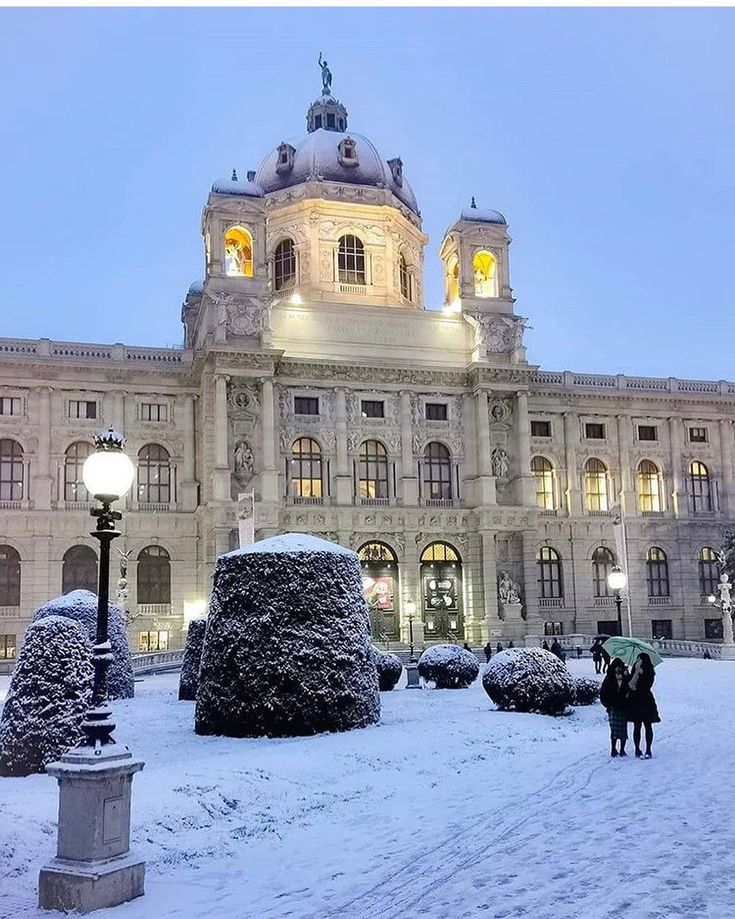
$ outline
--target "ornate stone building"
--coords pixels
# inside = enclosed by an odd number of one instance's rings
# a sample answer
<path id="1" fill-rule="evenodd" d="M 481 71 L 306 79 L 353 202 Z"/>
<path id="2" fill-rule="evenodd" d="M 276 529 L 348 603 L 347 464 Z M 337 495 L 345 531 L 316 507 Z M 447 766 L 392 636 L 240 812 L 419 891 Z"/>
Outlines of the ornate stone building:
<path id="1" fill-rule="evenodd" d="M 123 527 L 132 638 L 140 650 L 180 645 L 187 620 L 205 606 L 215 557 L 237 545 L 239 494 L 255 493 L 255 537 L 304 530 L 355 548 L 364 560 L 366 591 L 376 634 L 405 640 L 414 603 L 416 643 L 449 637 L 479 643 L 563 632 L 614 630 L 615 606 L 605 581 L 608 570 L 627 550 L 632 621 L 636 632 L 685 638 L 716 637 L 717 627 L 703 598 L 713 589 L 721 530 L 735 515 L 734 451 L 735 384 L 542 371 L 528 362 L 510 283 L 508 224 L 501 214 L 471 206 L 448 228 L 439 250 L 447 281 L 444 309 L 426 309 L 421 276 L 426 243 L 420 212 L 399 157 L 385 160 L 367 138 L 348 129 L 347 109 L 332 96 L 327 73 L 323 93 L 308 109 L 306 136 L 277 146 L 255 171 L 213 184 L 202 217 L 206 277 L 190 287 L 183 305 L 184 347 L 179 349 L 0 339 L 0 657 L 11 658 L 34 608 L 59 592 L 96 583 L 96 554 L 80 470 L 95 431 L 108 424 L 123 430 L 139 471 L 133 492 L 124 503 Z M 626 538 L 616 540 L 614 521 L 624 515 Z"/>

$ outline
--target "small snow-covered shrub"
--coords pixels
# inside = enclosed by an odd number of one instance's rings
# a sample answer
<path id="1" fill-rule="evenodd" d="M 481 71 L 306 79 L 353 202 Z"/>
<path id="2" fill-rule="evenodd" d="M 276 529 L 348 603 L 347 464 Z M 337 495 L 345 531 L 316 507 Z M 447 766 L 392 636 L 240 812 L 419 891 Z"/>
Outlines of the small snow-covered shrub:
<path id="1" fill-rule="evenodd" d="M 540 648 L 518 648 L 503 651 L 494 656 L 486 668 L 482 680 L 484 689 L 499 709 L 555 715 L 561 714 L 572 701 L 574 688 L 573 680 L 563 662 L 550 652 Z"/>
<path id="2" fill-rule="evenodd" d="M 373 649 L 378 676 L 379 687 L 380 691 L 390 691 L 395 687 L 399 680 L 403 669 L 402 664 L 397 655 Z"/>
<path id="3" fill-rule="evenodd" d="M 178 696 L 179 700 L 196 701 L 200 665 L 206 627 L 206 619 L 199 619 L 190 621 L 188 629 L 180 677 Z"/>
<path id="4" fill-rule="evenodd" d="M 581 677 L 573 680 L 573 696 L 572 705 L 590 705 L 595 703 L 599 697 L 600 693 L 600 683 L 594 680 L 587 678 Z"/>
<path id="5" fill-rule="evenodd" d="M 421 654 L 418 664 L 418 673 L 423 679 L 434 683 L 437 688 L 464 688 L 468 686 L 477 678 L 479 671 L 479 664 L 475 655 L 463 648 L 452 644 L 442 644 L 430 647 Z"/>
<path id="6" fill-rule="evenodd" d="M 301 534 L 288 534 L 261 541 L 217 558 L 196 701 L 195 729 L 198 734 L 236 736 L 298 736 L 363 727 L 379 721 L 380 707 L 377 672 L 370 642 L 368 614 L 362 591 L 361 569 L 356 553 L 334 543 Z"/>
<path id="7" fill-rule="evenodd" d="M 82 739 L 81 725 L 90 702 L 92 685 L 91 645 L 79 624 L 67 618 L 50 616 L 29 625 L 13 674 L 0 721 L 0 775 L 21 776 L 43 771 L 47 764 L 56 760 Z"/>
<path id="8" fill-rule="evenodd" d="M 108 611 L 108 634 L 112 652 L 113 660 L 107 670 L 106 677 L 108 698 L 112 700 L 130 698 L 134 697 L 134 681 L 131 656 L 127 635 L 124 614 L 118 606 L 109 603 Z M 33 623 L 49 616 L 62 616 L 80 623 L 85 630 L 91 643 L 95 643 L 98 599 L 96 594 L 86 590 L 76 590 L 49 601 L 38 609 L 33 616 Z"/>

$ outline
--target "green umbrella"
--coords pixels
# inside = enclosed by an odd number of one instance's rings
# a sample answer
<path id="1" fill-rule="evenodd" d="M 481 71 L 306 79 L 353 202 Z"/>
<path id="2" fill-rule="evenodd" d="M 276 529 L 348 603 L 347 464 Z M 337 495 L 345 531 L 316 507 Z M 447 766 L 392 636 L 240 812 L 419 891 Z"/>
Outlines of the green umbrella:
<path id="1" fill-rule="evenodd" d="M 661 663 L 663 659 L 653 646 L 647 642 L 633 637 L 614 636 L 608 639 L 603 645 L 603 649 L 609 653 L 611 659 L 620 658 L 627 666 L 632 666 L 639 654 L 644 653 L 648 654 L 654 667 Z"/>

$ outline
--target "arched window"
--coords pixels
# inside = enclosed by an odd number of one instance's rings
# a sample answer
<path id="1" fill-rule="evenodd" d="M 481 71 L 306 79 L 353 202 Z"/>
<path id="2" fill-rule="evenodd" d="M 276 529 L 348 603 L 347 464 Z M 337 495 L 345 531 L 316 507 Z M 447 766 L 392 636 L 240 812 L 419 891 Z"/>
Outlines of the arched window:
<path id="1" fill-rule="evenodd" d="M 137 604 L 171 604 L 171 585 L 170 556 L 164 548 L 152 545 L 145 548 L 138 554 L 137 579 Z"/>
<path id="2" fill-rule="evenodd" d="M 85 441 L 72 443 L 65 452 L 64 467 L 64 502 L 87 502 L 91 501 L 89 494 L 83 483 L 83 464 L 93 450 L 92 445 Z"/>
<path id="3" fill-rule="evenodd" d="M 396 599 L 398 595 L 398 569 L 397 558 L 393 550 L 381 541 L 363 544 L 358 551 L 362 572 L 363 591 L 370 615 L 372 636 L 376 639 L 397 637 L 399 631 Z"/>
<path id="4" fill-rule="evenodd" d="M 425 548 L 421 555 L 420 562 L 422 589 L 422 602 L 425 632 L 426 637 L 462 639 L 463 633 L 462 605 L 463 593 L 462 563 L 458 551 L 451 545 L 444 542 L 434 542 Z"/>
<path id="5" fill-rule="evenodd" d="M 407 301 L 413 301 L 412 290 L 412 279 L 405 256 L 402 252 L 399 257 L 399 277 L 401 294 Z"/>
<path id="6" fill-rule="evenodd" d="M 439 442 L 430 442 L 424 450 L 423 479 L 426 498 L 434 500 L 451 500 L 453 496 L 451 473 L 451 456 L 447 447 Z"/>
<path id="7" fill-rule="evenodd" d="M 640 509 L 642 513 L 657 513 L 661 511 L 660 477 L 658 467 L 652 461 L 642 460 L 638 468 L 638 492 Z"/>
<path id="8" fill-rule="evenodd" d="M 11 439 L 0 439 L 0 501 L 19 501 L 23 499 L 24 489 L 23 451 L 19 443 Z"/>
<path id="9" fill-rule="evenodd" d="M 670 594 L 668 565 L 666 553 L 661 549 L 657 547 L 653 547 L 648 550 L 646 562 L 648 595 L 650 597 L 668 597 Z"/>
<path id="10" fill-rule="evenodd" d="M 546 510 L 555 510 L 554 489 L 554 471 L 552 463 L 544 457 L 540 456 L 535 456 L 531 462 L 531 471 L 535 481 L 536 489 L 536 501 L 539 508 Z"/>
<path id="11" fill-rule="evenodd" d="M 592 558 L 593 594 L 596 597 L 607 597 L 611 595 L 607 579 L 609 573 L 615 562 L 614 555 L 610 549 L 601 546 L 595 549 Z"/>
<path id="12" fill-rule="evenodd" d="M 710 547 L 704 547 L 699 551 L 698 567 L 700 594 L 703 598 L 713 595 L 717 596 L 717 587 L 720 577 L 720 569 L 718 556 L 714 549 Z"/>
<path id="13" fill-rule="evenodd" d="M 608 494 L 607 467 L 600 459 L 590 458 L 585 465 L 585 494 L 588 511 L 608 511 Z"/>
<path id="14" fill-rule="evenodd" d="M 77 589 L 84 589 L 96 594 L 98 590 L 97 556 L 92 548 L 82 545 L 72 546 L 64 555 L 62 563 L 62 595 Z"/>
<path id="15" fill-rule="evenodd" d="M 459 270 L 459 262 L 456 255 L 452 255 L 448 260 L 446 266 L 446 296 L 447 304 L 451 305 L 460 299 Z"/>
<path id="16" fill-rule="evenodd" d="M 421 555 L 421 562 L 456 562 L 460 561 L 459 555 L 455 548 L 449 544 L 442 542 L 434 542 L 425 548 Z"/>
<path id="17" fill-rule="evenodd" d="M 275 290 L 283 290 L 293 286 L 296 279 L 296 255 L 293 240 L 288 238 L 281 241 L 277 246 L 274 253 L 274 286 Z"/>
<path id="18" fill-rule="evenodd" d="M 475 296 L 480 297 L 497 297 L 497 265 L 495 257 L 488 251 L 482 250 L 475 253 L 473 260 L 473 272 Z"/>
<path id="19" fill-rule="evenodd" d="M 539 592 L 540 599 L 551 599 L 563 597 L 563 587 L 561 558 L 556 550 L 548 546 L 544 546 L 539 549 L 537 556 Z"/>
<path id="20" fill-rule="evenodd" d="M 165 448 L 157 444 L 149 444 L 140 449 L 138 456 L 138 502 L 145 504 L 168 504 L 171 499 L 171 470 L 169 453 Z"/>
<path id="21" fill-rule="evenodd" d="M 253 247 L 252 236 L 248 230 L 240 226 L 236 226 L 228 229 L 225 234 L 224 245 L 225 253 L 224 266 L 226 275 L 230 276 L 253 277 Z"/>
<path id="22" fill-rule="evenodd" d="M 690 465 L 690 488 L 692 500 L 692 508 L 694 513 L 701 512 L 708 512 L 712 510 L 712 499 L 710 475 L 707 466 L 703 463 L 699 461 L 693 461 Z"/>
<path id="23" fill-rule="evenodd" d="M 291 470 L 292 496 L 300 498 L 323 498 L 322 471 L 322 459 L 320 446 L 314 439 L 303 437 L 296 440 L 292 447 Z"/>
<path id="24" fill-rule="evenodd" d="M 338 272 L 340 282 L 351 284 L 362 285 L 366 284 L 366 264 L 364 246 L 360 238 L 352 234 L 346 234 L 339 239 L 338 252 Z"/>
<path id="25" fill-rule="evenodd" d="M 360 447 L 358 485 L 360 498 L 367 499 L 387 499 L 389 495 L 388 458 L 385 446 L 377 440 L 365 440 Z"/>
<path id="26" fill-rule="evenodd" d="M 20 555 L 14 547 L 7 545 L 0 545 L 0 607 L 13 607 L 20 606 L 21 568 Z"/>

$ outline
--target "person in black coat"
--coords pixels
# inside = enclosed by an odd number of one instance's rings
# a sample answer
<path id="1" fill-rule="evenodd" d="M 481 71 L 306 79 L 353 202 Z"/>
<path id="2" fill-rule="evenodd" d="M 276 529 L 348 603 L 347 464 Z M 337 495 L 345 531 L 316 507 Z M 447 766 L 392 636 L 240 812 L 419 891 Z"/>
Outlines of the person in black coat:
<path id="1" fill-rule="evenodd" d="M 542 643 L 542 649 L 549 651 L 549 646 L 547 641 L 545 639 Z"/>
<path id="2" fill-rule="evenodd" d="M 628 685 L 627 720 L 634 724 L 633 736 L 636 757 L 647 759 L 652 758 L 653 724 L 661 721 L 652 689 L 655 678 L 654 668 L 648 653 L 641 652 L 633 665 Z M 643 754 L 640 746 L 642 726 L 645 726 L 646 750 Z"/>
<path id="3" fill-rule="evenodd" d="M 486 664 L 490 662 L 492 654 L 492 646 L 489 640 L 484 647 L 484 651 L 486 660 Z"/>
<path id="4" fill-rule="evenodd" d="M 626 756 L 625 745 L 628 737 L 627 730 L 627 712 L 628 678 L 624 663 L 617 657 L 612 662 L 600 687 L 600 701 L 607 711 L 610 729 L 611 747 L 610 757 Z M 620 745 L 619 753 L 617 747 L 618 740 Z"/>
<path id="5" fill-rule="evenodd" d="M 549 650 L 563 662 L 565 662 L 566 656 L 564 651 L 561 645 L 556 638 L 555 638 L 551 645 Z"/>
<path id="6" fill-rule="evenodd" d="M 595 638 L 593 644 L 589 649 L 595 666 L 595 672 L 599 674 L 602 670 L 603 656 L 602 647 L 602 643 L 599 638 Z"/>
<path id="7" fill-rule="evenodd" d="M 501 642 L 498 642 L 496 648 L 496 653 L 499 653 L 503 651 L 503 646 Z"/>

